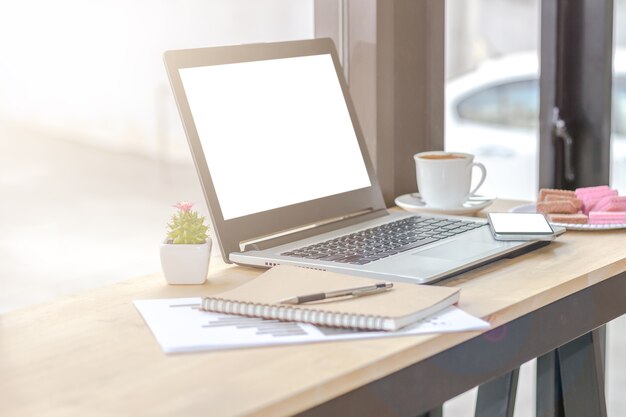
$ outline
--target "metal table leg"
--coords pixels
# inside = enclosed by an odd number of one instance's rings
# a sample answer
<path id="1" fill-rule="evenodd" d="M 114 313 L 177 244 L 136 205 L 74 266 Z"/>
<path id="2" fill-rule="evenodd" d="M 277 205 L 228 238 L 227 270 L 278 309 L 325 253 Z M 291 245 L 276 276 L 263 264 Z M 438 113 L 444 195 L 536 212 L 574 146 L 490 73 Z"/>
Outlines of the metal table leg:
<path id="1" fill-rule="evenodd" d="M 442 406 L 440 406 L 424 414 L 422 414 L 419 416 L 417 417 L 443 417 L 443 411 Z"/>
<path id="2" fill-rule="evenodd" d="M 603 333 L 599 328 L 578 338 L 539 358 L 537 366 L 537 417 L 606 417 L 606 411 L 603 357 Z"/>
<path id="3" fill-rule="evenodd" d="M 510 372 L 479 386 L 475 414 L 476 417 L 512 417 L 514 409 L 520 368 L 517 368 Z"/>

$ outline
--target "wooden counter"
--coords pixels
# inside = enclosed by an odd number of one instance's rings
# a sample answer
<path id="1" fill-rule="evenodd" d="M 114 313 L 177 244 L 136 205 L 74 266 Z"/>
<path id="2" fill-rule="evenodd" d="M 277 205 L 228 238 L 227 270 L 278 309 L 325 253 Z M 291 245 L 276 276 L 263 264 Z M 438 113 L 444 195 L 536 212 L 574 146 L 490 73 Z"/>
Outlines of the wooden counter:
<path id="1" fill-rule="evenodd" d="M 230 289 L 259 275 L 259 269 L 223 265 L 219 259 L 213 257 L 208 284 L 198 286 L 167 286 L 160 275 L 138 278 L 46 304 L 19 310 L 0 316 L 0 415 L 4 417 L 85 415 L 90 416 L 283 416 L 302 412 L 466 342 L 481 333 L 474 332 L 199 353 L 165 356 L 131 302 L 136 299 L 180 297 L 206 295 Z M 551 245 L 514 259 L 501 260 L 442 283 L 463 288 L 459 307 L 474 315 L 485 318 L 495 327 L 511 322 L 578 292 L 615 277 L 623 277 L 626 270 L 626 232 L 568 232 Z M 624 301 L 626 295 L 622 293 L 614 296 Z M 568 317 L 563 317 L 563 325 L 567 326 Z M 593 300 L 597 304 L 612 300 Z"/>

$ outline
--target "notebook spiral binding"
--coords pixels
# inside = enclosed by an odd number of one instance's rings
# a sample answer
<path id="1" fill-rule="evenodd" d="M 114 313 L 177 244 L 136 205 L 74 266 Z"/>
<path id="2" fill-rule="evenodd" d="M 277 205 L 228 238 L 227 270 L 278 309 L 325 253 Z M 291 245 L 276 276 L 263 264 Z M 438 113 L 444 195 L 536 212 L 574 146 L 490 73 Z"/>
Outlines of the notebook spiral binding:
<path id="1" fill-rule="evenodd" d="M 326 311 L 310 309 L 306 309 L 290 306 L 279 306 L 266 304 L 245 302 L 236 302 L 220 298 L 202 298 L 201 309 L 205 311 L 246 316 L 251 317 L 256 317 L 286 321 L 302 322 L 325 326 L 337 327 L 366 330 L 382 330 L 383 326 L 384 316 L 351 314 L 330 311 Z"/>

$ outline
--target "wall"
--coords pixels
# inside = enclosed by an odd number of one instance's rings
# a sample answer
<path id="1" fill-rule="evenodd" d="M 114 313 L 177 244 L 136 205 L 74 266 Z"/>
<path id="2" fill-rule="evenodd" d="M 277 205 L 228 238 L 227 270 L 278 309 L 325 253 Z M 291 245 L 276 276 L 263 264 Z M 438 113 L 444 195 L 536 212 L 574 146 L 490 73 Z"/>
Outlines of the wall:
<path id="1" fill-rule="evenodd" d="M 313 37 L 313 0 L 170 0 L 96 1 L 60 0 L 52 2 L 43 0 L 21 0 L 0 3 L 0 118 L 6 122 L 27 126 L 31 129 L 44 130 L 50 135 L 103 147 L 168 159 L 188 158 L 188 152 L 163 65 L 162 52 L 168 49 L 189 48 L 242 43 L 278 41 Z"/>

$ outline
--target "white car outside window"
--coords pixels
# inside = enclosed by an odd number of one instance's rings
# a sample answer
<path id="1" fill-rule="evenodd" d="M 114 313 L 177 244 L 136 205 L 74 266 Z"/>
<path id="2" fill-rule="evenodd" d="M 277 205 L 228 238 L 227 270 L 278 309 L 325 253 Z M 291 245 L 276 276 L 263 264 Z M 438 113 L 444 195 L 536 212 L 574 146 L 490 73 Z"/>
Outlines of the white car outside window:
<path id="1" fill-rule="evenodd" d="M 479 192 L 504 198 L 532 200 L 536 198 L 538 186 L 539 89 L 538 78 L 538 58 L 536 53 L 529 52 L 511 55 L 486 62 L 474 71 L 448 82 L 446 86 L 445 145 L 446 150 L 473 153 L 477 160 L 485 164 L 488 171 L 487 180 Z M 613 165 L 612 170 L 613 186 L 626 192 L 626 54 L 618 49 L 614 61 L 615 73 L 613 99 L 613 138 L 612 145 Z"/>

